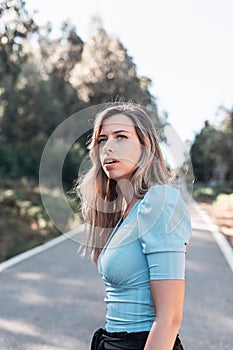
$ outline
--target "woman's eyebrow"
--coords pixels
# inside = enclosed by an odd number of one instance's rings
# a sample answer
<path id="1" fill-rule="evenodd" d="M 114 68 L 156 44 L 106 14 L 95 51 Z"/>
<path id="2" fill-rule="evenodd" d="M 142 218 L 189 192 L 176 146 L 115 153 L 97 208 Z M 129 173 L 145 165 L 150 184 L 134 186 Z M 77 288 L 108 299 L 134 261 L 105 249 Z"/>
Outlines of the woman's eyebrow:
<path id="1" fill-rule="evenodd" d="M 129 131 L 122 129 L 121 130 L 117 130 L 112 132 L 112 134 L 115 134 L 123 132 L 130 133 Z M 107 136 L 105 134 L 100 134 L 99 137 Z"/>

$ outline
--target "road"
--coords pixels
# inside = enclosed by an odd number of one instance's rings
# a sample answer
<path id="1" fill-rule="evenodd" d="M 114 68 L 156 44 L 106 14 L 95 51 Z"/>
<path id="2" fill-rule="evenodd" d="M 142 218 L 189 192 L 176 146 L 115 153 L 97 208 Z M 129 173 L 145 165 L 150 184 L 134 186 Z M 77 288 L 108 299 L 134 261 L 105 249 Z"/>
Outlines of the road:
<path id="1" fill-rule="evenodd" d="M 105 311 L 104 298 L 104 285 L 97 272 L 96 266 L 85 258 L 81 258 L 77 251 L 78 246 L 73 240 L 69 239 L 6 269 L 0 273 L 0 350 L 88 350 L 91 336 L 96 328 L 104 325 L 104 315 Z M 187 255 L 186 278 L 186 291 L 183 320 L 180 332 L 186 350 L 232 350 L 233 338 L 233 274 L 222 253 L 208 228 L 196 208 L 196 204 L 191 204 L 191 210 L 193 233 Z"/>

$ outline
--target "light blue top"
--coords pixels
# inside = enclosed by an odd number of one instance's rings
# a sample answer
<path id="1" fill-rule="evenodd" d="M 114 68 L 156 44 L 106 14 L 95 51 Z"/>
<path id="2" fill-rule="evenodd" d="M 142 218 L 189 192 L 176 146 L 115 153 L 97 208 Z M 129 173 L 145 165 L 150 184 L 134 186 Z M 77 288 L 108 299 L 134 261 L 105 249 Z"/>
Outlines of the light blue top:
<path id="1" fill-rule="evenodd" d="M 130 332 L 149 331 L 155 318 L 155 314 L 150 291 L 150 280 L 185 279 L 185 258 L 186 246 L 191 236 L 191 226 L 188 208 L 182 199 L 178 190 L 168 185 L 153 185 L 142 199 L 138 200 L 124 221 L 119 221 L 104 247 L 98 259 L 98 268 L 100 276 L 104 279 L 106 287 L 106 316 L 105 329 L 110 332 L 118 332 L 125 331 Z"/>

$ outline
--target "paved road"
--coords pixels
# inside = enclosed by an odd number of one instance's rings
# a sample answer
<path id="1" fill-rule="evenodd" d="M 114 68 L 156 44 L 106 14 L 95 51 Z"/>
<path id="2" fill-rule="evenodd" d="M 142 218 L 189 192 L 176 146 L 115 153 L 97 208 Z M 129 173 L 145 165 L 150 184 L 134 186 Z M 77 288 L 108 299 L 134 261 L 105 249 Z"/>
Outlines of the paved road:
<path id="1" fill-rule="evenodd" d="M 88 350 L 91 336 L 95 329 L 104 325 L 104 286 L 97 273 L 95 265 L 77 255 L 77 245 L 69 239 L 44 252 L 36 255 L 0 273 L 0 350 Z M 186 350 L 233 350 L 233 275 L 220 250 L 195 208 L 191 206 L 193 229 L 193 235 L 187 256 L 186 283 L 186 295 L 183 321 L 180 332 Z"/>
<path id="2" fill-rule="evenodd" d="M 184 314 L 182 325 L 180 332 L 186 346 L 185 350 L 233 350 L 233 274 L 222 253 L 214 240 L 212 235 L 208 230 L 205 223 L 201 218 L 194 205 L 191 209 L 193 231 L 192 238 L 187 256 L 186 275 L 186 294 Z"/>

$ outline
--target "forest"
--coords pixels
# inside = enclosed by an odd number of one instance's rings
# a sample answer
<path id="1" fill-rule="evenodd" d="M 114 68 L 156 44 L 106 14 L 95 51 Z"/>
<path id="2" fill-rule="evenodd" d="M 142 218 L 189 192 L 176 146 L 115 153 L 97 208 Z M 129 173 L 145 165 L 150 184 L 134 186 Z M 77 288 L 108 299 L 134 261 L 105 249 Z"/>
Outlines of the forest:
<path id="1" fill-rule="evenodd" d="M 86 42 L 80 37 L 74 24 L 67 21 L 61 24 L 60 36 L 55 38 L 51 35 L 53 27 L 49 23 L 42 27 L 38 26 L 33 17 L 27 10 L 23 0 L 2 0 L 0 10 L 0 262 L 44 242 L 60 234 L 47 215 L 42 204 L 39 187 L 39 169 L 42 154 L 47 141 L 55 129 L 71 115 L 91 106 L 114 101 L 132 101 L 157 110 L 156 97 L 150 92 L 151 78 L 146 76 L 138 76 L 136 64 L 118 38 L 109 36 L 99 18 L 92 18 L 93 34 L 91 39 Z M 195 181 L 194 186 L 206 200 L 213 199 L 203 188 L 213 188 L 215 196 L 220 193 L 232 194 L 233 180 L 233 144 L 232 140 L 233 124 L 233 108 L 229 110 L 223 106 L 218 106 L 222 117 L 218 126 L 212 125 L 207 121 L 196 135 L 190 147 L 190 153 Z M 63 185 L 67 192 L 67 199 L 75 211 L 77 204 L 73 194 L 68 191 L 72 185 L 85 150 L 85 138 L 80 138 L 72 148 L 65 159 L 62 176 Z M 61 219 L 68 222 L 69 218 L 61 216 L 64 208 L 60 207 Z M 169 113 L 164 118 L 169 124 Z"/>

